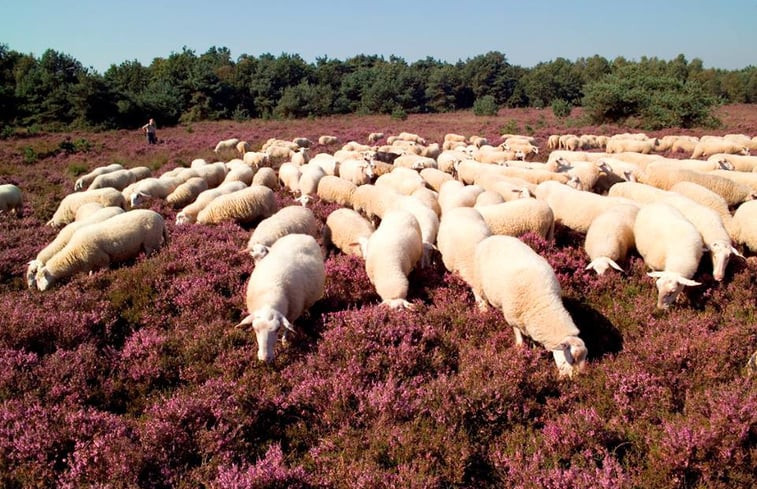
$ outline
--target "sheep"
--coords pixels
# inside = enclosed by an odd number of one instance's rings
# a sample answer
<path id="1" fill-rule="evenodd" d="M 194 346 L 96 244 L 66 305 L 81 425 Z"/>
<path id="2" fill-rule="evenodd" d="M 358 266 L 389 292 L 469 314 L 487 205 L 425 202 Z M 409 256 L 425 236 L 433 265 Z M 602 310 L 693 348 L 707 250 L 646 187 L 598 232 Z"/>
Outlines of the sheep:
<path id="1" fill-rule="evenodd" d="M 700 204 L 710 208 L 717 212 L 726 227 L 729 228 L 732 218 L 727 202 L 722 196 L 698 184 L 692 182 L 684 181 L 675 184 L 670 191 L 684 196 Z"/>
<path id="2" fill-rule="evenodd" d="M 252 150 L 251 144 L 246 141 L 239 141 L 235 146 L 235 147 L 238 153 L 239 151 L 240 156 L 242 156 L 246 153 Z"/>
<path id="3" fill-rule="evenodd" d="M 87 190 L 91 190 L 108 187 L 118 190 L 122 190 L 127 186 L 137 181 L 136 174 L 126 169 L 120 169 L 112 172 L 108 172 L 97 176 L 87 188 Z"/>
<path id="4" fill-rule="evenodd" d="M 153 177 L 141 180 L 132 185 L 126 187 L 122 193 L 131 208 L 139 207 L 151 199 L 164 199 L 176 189 L 184 181 L 177 177 L 163 177 L 155 178 Z"/>
<path id="5" fill-rule="evenodd" d="M 753 195 L 757 195 L 757 173 L 750 172 L 732 171 L 721 169 L 718 169 L 707 172 L 711 175 L 723 177 L 737 183 L 750 187 L 753 191 Z"/>
<path id="6" fill-rule="evenodd" d="M 731 165 L 735 171 L 748 172 L 753 172 L 757 167 L 757 156 L 750 156 L 721 153 L 717 153 L 708 157 L 708 161 L 716 162 L 722 165 L 727 163 Z"/>
<path id="7" fill-rule="evenodd" d="M 419 188 L 425 187 L 425 182 L 418 172 L 414 170 L 406 168 L 398 167 L 389 173 L 380 176 L 376 179 L 375 184 L 378 188 L 383 186 L 390 187 L 400 194 L 409 195 Z"/>
<path id="8" fill-rule="evenodd" d="M 427 144 L 425 139 L 414 133 L 405 132 L 401 132 L 397 137 L 397 139 L 401 140 L 414 142 L 418 144 L 425 145 Z"/>
<path id="9" fill-rule="evenodd" d="M 13 184 L 4 184 L 0 186 L 0 214 L 11 212 L 15 215 L 20 217 L 23 213 L 23 194 L 20 188 Z"/>
<path id="10" fill-rule="evenodd" d="M 279 239 L 284 236 L 291 234 L 306 234 L 316 238 L 318 232 L 316 220 L 313 213 L 310 209 L 297 205 L 284 207 L 269 217 L 262 220 L 256 227 L 249 238 L 246 250 L 255 258 L 253 251 L 259 246 L 270 247 Z"/>
<path id="11" fill-rule="evenodd" d="M 412 309 L 412 305 L 406 300 L 409 285 L 408 275 L 420 260 L 423 253 L 421 230 L 417 220 L 408 210 L 394 209 L 385 213 L 378 227 L 368 240 L 365 249 L 365 267 L 369 280 L 374 286 L 384 305 L 394 309 Z"/>
<path id="12" fill-rule="evenodd" d="M 447 270 L 460 276 L 471 288 L 474 284 L 474 251 L 477 244 L 485 238 L 491 235 L 491 231 L 479 211 L 470 207 L 457 207 L 442 215 L 437 236 L 437 247 L 441 255 L 443 264 Z M 474 289 L 474 296 L 477 304 L 481 304 L 484 300 Z"/>
<path id="13" fill-rule="evenodd" d="M 437 158 L 437 168 L 441 171 L 448 174 L 453 174 L 455 166 L 462 161 L 471 158 L 468 154 L 462 151 L 452 150 L 444 150 Z"/>
<path id="14" fill-rule="evenodd" d="M 539 151 L 537 146 L 534 145 L 530 142 L 518 139 L 509 138 L 502 144 L 502 149 L 506 151 L 513 151 L 517 153 L 521 153 L 524 155 L 524 159 L 531 155 L 537 155 Z"/>
<path id="15" fill-rule="evenodd" d="M 746 146 L 742 144 L 720 139 L 721 140 L 706 139 L 704 140 L 700 140 L 696 145 L 692 153 L 691 158 L 696 159 L 703 156 L 709 156 L 713 154 L 720 153 L 734 154 L 749 155 L 749 150 Z"/>
<path id="16" fill-rule="evenodd" d="M 236 181 L 223 184 L 218 187 L 201 192 L 193 203 L 189 204 L 180 211 L 176 217 L 176 224 L 179 225 L 196 222 L 197 216 L 202 209 L 212 200 L 221 195 L 237 191 L 247 187 L 243 182 Z"/>
<path id="17" fill-rule="evenodd" d="M 105 206 L 114 206 L 126 208 L 126 203 L 123 194 L 114 188 L 103 188 L 94 190 L 81 192 L 70 194 L 63 198 L 51 219 L 45 224 L 57 228 L 69 223 L 75 219 L 76 212 L 81 205 L 90 202 L 97 202 Z"/>
<path id="18" fill-rule="evenodd" d="M 615 175 L 617 181 L 622 180 L 632 182 L 636 182 L 641 178 L 643 171 L 640 166 L 634 163 L 628 162 L 618 158 L 607 157 L 601 159 L 598 161 L 599 167 L 608 174 L 612 174 Z"/>
<path id="19" fill-rule="evenodd" d="M 547 149 L 554 150 L 552 149 L 556 149 L 559 147 L 560 135 L 553 135 L 555 134 L 548 136 L 547 145 Z"/>
<path id="20" fill-rule="evenodd" d="M 96 211 L 86 217 L 68 224 L 61 229 L 53 241 L 49 243 L 46 247 L 39 251 L 35 258 L 28 262 L 26 274 L 27 285 L 31 289 L 36 287 L 36 273 L 47 261 L 64 248 L 67 243 L 69 242 L 75 231 L 85 226 L 103 221 L 109 218 L 124 212 L 121 207 L 109 206 L 111 207 L 101 207 Z"/>
<path id="21" fill-rule="evenodd" d="M 479 194 L 483 193 L 485 189 L 478 185 L 467 185 L 455 180 L 443 183 L 439 191 L 438 200 L 442 215 L 452 209 L 458 207 L 473 207 Z"/>
<path id="22" fill-rule="evenodd" d="M 634 225 L 634 235 L 637 250 L 647 265 L 654 271 L 647 274 L 655 279 L 658 292 L 657 309 L 666 309 L 674 303 L 684 286 L 696 286 L 701 284 L 691 279 L 698 267 L 703 251 L 703 241 L 695 226 L 674 207 L 664 203 L 653 203 L 642 206 L 637 215 Z"/>
<path id="23" fill-rule="evenodd" d="M 375 230 L 374 225 L 368 220 L 352 209 L 344 208 L 340 208 L 330 213 L 327 218 L 322 231 L 323 242 L 326 247 L 332 245 L 347 255 L 352 255 L 365 258 L 365 247 L 369 238 Z"/>
<path id="24" fill-rule="evenodd" d="M 428 187 L 438 192 L 442 184 L 447 181 L 454 178 L 448 173 L 446 173 L 436 168 L 423 168 L 419 173 Z"/>
<path id="25" fill-rule="evenodd" d="M 564 173 L 570 177 L 579 190 L 591 191 L 594 187 L 599 179 L 600 175 L 600 168 L 595 162 L 579 161 L 567 162 L 566 160 L 567 166 L 561 168 L 559 173 Z"/>
<path id="26" fill-rule="evenodd" d="M 273 191 L 269 188 L 261 185 L 252 185 L 252 186 L 227 194 L 219 195 L 197 214 L 197 222 L 204 224 L 216 224 L 226 221 L 235 221 L 243 223 L 248 223 L 257 219 L 269 217 L 277 210 L 277 206 Z"/>
<path id="27" fill-rule="evenodd" d="M 305 137 L 295 137 L 297 138 L 293 138 L 292 142 L 302 149 L 309 148 L 312 146 L 312 141 L 309 139 Z"/>
<path id="28" fill-rule="evenodd" d="M 209 189 L 219 186 L 224 180 L 229 170 L 224 162 L 216 162 L 195 169 L 196 175 L 203 178 L 207 181 Z"/>
<path id="29" fill-rule="evenodd" d="M 243 164 L 230 166 L 227 164 L 230 170 L 226 174 L 222 182 L 223 183 L 234 181 L 241 181 L 247 185 L 251 184 L 254 177 L 255 171 L 251 168 L 242 163 Z"/>
<path id="30" fill-rule="evenodd" d="M 505 177 L 497 177 L 485 183 L 480 183 L 480 185 L 490 192 L 495 192 L 501 197 L 504 202 L 508 202 L 513 200 L 531 197 L 536 186 L 524 181 L 519 181 L 518 179 Z M 475 184 L 479 184 L 478 179 Z M 478 205 L 478 197 L 477 202 Z"/>
<path id="31" fill-rule="evenodd" d="M 369 134 L 367 139 L 370 144 L 374 144 L 384 137 L 384 133 L 382 132 L 373 132 Z"/>
<path id="32" fill-rule="evenodd" d="M 571 377 L 584 369 L 588 351 L 584 343 L 578 336 L 580 332 L 562 303 L 561 289 L 554 271 L 546 260 L 518 239 L 510 236 L 490 236 L 479 242 L 474 250 L 474 290 L 491 305 L 501 310 L 507 323 L 513 328 L 516 345 L 522 346 L 524 333 L 552 353 L 561 377 Z"/>
<path id="33" fill-rule="evenodd" d="M 547 203 L 554 213 L 554 221 L 575 231 L 585 234 L 596 216 L 615 204 L 627 202 L 627 200 L 614 197 L 603 196 L 589 192 L 574 189 L 566 185 L 555 182 L 545 182 L 538 185 L 535 192 L 537 198 Z"/>
<path id="34" fill-rule="evenodd" d="M 166 202 L 174 208 L 184 207 L 196 200 L 200 193 L 208 189 L 208 183 L 203 177 L 193 177 L 183 183 L 174 189 L 166 198 Z"/>
<path id="35" fill-rule="evenodd" d="M 283 162 L 287 161 L 291 161 L 294 151 L 288 147 L 279 145 L 273 145 L 264 150 L 268 157 L 268 162 L 272 168 L 277 169 Z"/>
<path id="36" fill-rule="evenodd" d="M 438 193 L 426 187 L 422 187 L 417 189 L 409 195 L 414 198 L 418 200 L 433 211 L 437 216 L 441 216 L 441 208 L 438 202 Z"/>
<path id="37" fill-rule="evenodd" d="M 220 140 L 216 145 L 214 149 L 215 154 L 225 150 L 231 150 L 236 149 L 237 145 L 240 141 L 238 138 L 229 138 L 231 139 Z"/>
<path id="38" fill-rule="evenodd" d="M 254 169 L 262 167 L 270 166 L 270 161 L 267 153 L 263 152 L 246 152 L 242 158 L 244 163 Z"/>
<path id="39" fill-rule="evenodd" d="M 646 204 L 660 201 L 668 195 L 668 191 L 660 189 L 651 185 L 635 182 L 620 182 L 611 186 L 608 192 L 608 197 L 621 198 L 625 198 L 633 201 L 639 204 Z"/>
<path id="40" fill-rule="evenodd" d="M 300 167 L 290 162 L 284 162 L 278 170 L 278 180 L 283 188 L 287 190 L 292 194 L 297 195 L 299 191 L 299 182 L 302 172 Z"/>
<path id="41" fill-rule="evenodd" d="M 421 200 L 411 196 L 403 196 L 396 200 L 390 210 L 399 209 L 410 212 L 415 218 L 419 226 L 423 250 L 419 265 L 424 268 L 431 264 L 431 254 L 435 247 L 439 224 L 439 220 L 438 216 L 433 209 L 424 204 Z"/>
<path id="42" fill-rule="evenodd" d="M 119 170 L 123 169 L 122 164 L 114 163 L 109 165 L 102 167 L 95 168 L 95 169 L 77 179 L 74 185 L 74 190 L 79 191 L 89 186 L 96 177 L 102 174 Z"/>
<path id="43" fill-rule="evenodd" d="M 325 135 L 323 135 L 319 137 L 318 141 L 319 145 L 327 145 L 338 144 L 339 142 L 339 138 L 335 136 Z"/>
<path id="44" fill-rule="evenodd" d="M 95 213 L 104 208 L 104 206 L 98 202 L 90 202 L 80 206 L 77 210 L 75 215 L 74 222 L 83 220 L 88 218 Z"/>
<path id="45" fill-rule="evenodd" d="M 272 168 L 268 167 L 261 167 L 255 174 L 252 181 L 252 185 L 260 185 L 265 186 L 273 190 L 279 189 L 278 180 L 276 173 Z"/>
<path id="46" fill-rule="evenodd" d="M 692 223 L 700 234 L 706 250 L 710 252 L 713 270 L 713 276 L 716 281 L 721 281 L 724 277 L 726 268 L 732 254 L 741 255 L 732 245 L 730 236 L 722 220 L 717 212 L 686 197 L 672 193 L 661 201 L 675 208 L 687 219 Z"/>
<path id="47" fill-rule="evenodd" d="M 648 154 L 656 150 L 658 141 L 657 139 L 640 140 L 634 139 L 610 138 L 607 143 L 605 150 L 608 153 L 615 153 L 632 152 L 644 154 Z"/>
<path id="48" fill-rule="evenodd" d="M 587 231 L 584 242 L 584 248 L 591 262 L 584 268 L 594 270 L 598 275 L 602 275 L 610 267 L 622 272 L 623 270 L 618 263 L 626 258 L 630 250 L 635 247 L 634 224 L 640 206 L 633 204 L 618 204 L 609 208 L 593 219 Z"/>
<path id="49" fill-rule="evenodd" d="M 339 167 L 339 177 L 357 186 L 370 183 L 374 179 L 373 167 L 371 163 L 362 159 L 347 159 L 342 162 Z"/>
<path id="50" fill-rule="evenodd" d="M 372 171 L 376 177 L 389 173 L 395 169 L 394 165 L 375 160 L 371 160 Z"/>
<path id="51" fill-rule="evenodd" d="M 326 174 L 321 167 L 317 165 L 305 165 L 300 168 L 302 172 L 298 184 L 298 188 L 301 196 L 311 196 L 317 193 L 318 184 L 320 180 Z"/>
<path id="52" fill-rule="evenodd" d="M 317 191 L 318 197 L 327 202 L 336 203 L 343 207 L 351 205 L 352 200 L 352 196 L 357 188 L 356 185 L 339 177 L 327 175 L 319 180 Z"/>
<path id="53" fill-rule="evenodd" d="M 669 151 L 676 153 L 681 152 L 688 153 L 692 153 L 695 149 L 699 141 L 699 138 L 693 137 L 683 136 L 679 136 L 672 144 Z"/>
<path id="54" fill-rule="evenodd" d="M 57 253 L 48 259 L 37 271 L 35 277 L 37 288 L 41 291 L 46 291 L 55 283 L 62 279 L 81 272 L 85 273 L 133 258 L 143 251 L 148 255 L 155 251 L 168 241 L 168 234 L 163 217 L 158 213 L 151 210 L 134 210 L 107 218 L 103 221 L 87 225 L 75 231 L 66 245 Z"/>
<path id="55" fill-rule="evenodd" d="M 413 154 L 405 154 L 407 155 L 402 155 L 395 159 L 393 163 L 395 167 L 400 167 L 409 168 L 415 170 L 421 170 L 425 168 L 435 168 L 438 166 L 436 160 L 432 158 Z"/>
<path id="56" fill-rule="evenodd" d="M 402 195 L 397 192 L 391 187 L 380 187 L 375 185 L 367 184 L 358 186 L 352 195 L 352 202 L 351 207 L 355 210 L 363 214 L 370 219 L 379 218 L 383 218 L 384 215 Z"/>
<path id="57" fill-rule="evenodd" d="M 475 208 L 500 204 L 505 202 L 505 201 L 501 194 L 495 191 L 491 190 L 486 190 L 477 196 L 474 205 Z"/>
<path id="58" fill-rule="evenodd" d="M 452 133 L 446 133 L 443 139 L 443 142 L 451 141 L 454 142 L 466 142 L 466 137 L 463 135 Z"/>
<path id="59" fill-rule="evenodd" d="M 484 206 L 477 209 L 483 218 L 493 235 L 505 235 L 518 237 L 529 232 L 533 232 L 548 240 L 553 239 L 554 229 L 554 214 L 548 203 L 532 198 L 520 199 L 495 205 Z"/>
<path id="60" fill-rule="evenodd" d="M 301 148 L 296 151 L 292 153 L 291 159 L 290 161 L 294 164 L 298 166 L 302 166 L 309 162 L 310 158 L 309 152 L 307 148 Z"/>
<path id="61" fill-rule="evenodd" d="M 757 252 L 757 201 L 750 201 L 742 204 L 737 208 L 734 214 L 731 229 L 731 233 L 734 241 L 740 244 L 744 244 L 747 248 L 753 252 Z"/>
<path id="62" fill-rule="evenodd" d="M 248 314 L 236 327 L 253 327 L 258 345 L 257 360 L 269 363 L 274 360 L 274 348 L 279 332 L 283 329 L 282 339 L 286 340 L 287 331 L 294 331 L 293 322 L 323 296 L 325 280 L 325 271 L 323 255 L 320 247 L 312 236 L 300 234 L 290 234 L 280 239 L 270 247 L 265 258 L 257 262 L 249 279 L 246 291 L 246 303 Z"/>
<path id="63" fill-rule="evenodd" d="M 339 176 L 339 162 L 335 159 L 333 155 L 326 153 L 319 153 L 309 160 L 309 164 L 316 164 L 322 168 L 327 176 Z"/>
<path id="64" fill-rule="evenodd" d="M 642 180 L 642 182 L 667 190 L 680 181 L 689 181 L 703 186 L 722 196 L 727 201 L 729 206 L 736 206 L 742 202 L 753 199 L 755 195 L 754 190 L 750 187 L 720 176 L 682 169 L 675 168 L 664 165 L 649 164 Z"/>

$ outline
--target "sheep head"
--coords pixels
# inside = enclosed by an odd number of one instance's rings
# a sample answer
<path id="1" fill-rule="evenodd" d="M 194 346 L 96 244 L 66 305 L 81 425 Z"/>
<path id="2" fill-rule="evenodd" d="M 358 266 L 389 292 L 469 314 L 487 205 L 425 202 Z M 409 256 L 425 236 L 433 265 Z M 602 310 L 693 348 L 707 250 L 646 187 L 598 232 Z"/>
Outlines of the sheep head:
<path id="1" fill-rule="evenodd" d="M 140 206 L 142 204 L 152 196 L 142 191 L 138 191 L 130 196 L 130 205 L 132 208 Z"/>
<path id="2" fill-rule="evenodd" d="M 44 266 L 38 269 L 35 276 L 35 280 L 38 290 L 42 291 L 46 291 L 51 287 L 54 282 L 54 278 Z"/>
<path id="3" fill-rule="evenodd" d="M 565 377 L 571 378 L 585 369 L 587 355 L 588 351 L 583 341 L 576 336 L 567 336 L 556 350 L 552 350 L 554 360 L 557 366 L 560 378 Z"/>
<path id="4" fill-rule="evenodd" d="M 269 253 L 270 249 L 269 247 L 259 243 L 256 243 L 248 250 L 250 255 L 256 263 L 263 259 Z"/>
<path id="5" fill-rule="evenodd" d="M 281 338 L 285 340 L 286 331 L 290 331 L 294 332 L 294 328 L 284 315 L 269 306 L 266 306 L 248 315 L 236 327 L 241 327 L 252 326 L 255 333 L 258 346 L 258 351 L 257 356 L 259 361 L 263 361 L 270 364 L 274 358 L 274 350 L 275 344 L 278 338 L 279 331 L 284 327 L 284 331 Z"/>
<path id="6" fill-rule="evenodd" d="M 26 277 L 28 288 L 34 288 L 36 284 L 36 274 L 39 269 L 43 267 L 43 263 L 36 259 L 35 259 L 28 262 L 28 265 L 26 273 Z"/>
<path id="7" fill-rule="evenodd" d="M 711 254 L 713 269 L 713 276 L 716 281 L 721 281 L 724 277 L 726 268 L 731 255 L 734 254 L 738 256 L 743 256 L 731 245 L 730 241 L 721 240 L 713 242 L 709 245 L 708 250 Z"/>
<path id="8" fill-rule="evenodd" d="M 675 272 L 658 271 L 656 272 L 650 272 L 646 275 L 657 279 L 656 284 L 658 291 L 658 296 L 657 309 L 667 309 L 677 298 L 684 286 L 694 286 L 701 285 L 701 283 L 686 278 Z"/>
<path id="9" fill-rule="evenodd" d="M 608 257 L 598 257 L 590 262 L 585 268 L 587 270 L 592 269 L 599 275 L 603 275 L 609 268 L 613 268 L 618 271 L 623 272 L 623 270 L 615 261 Z"/>

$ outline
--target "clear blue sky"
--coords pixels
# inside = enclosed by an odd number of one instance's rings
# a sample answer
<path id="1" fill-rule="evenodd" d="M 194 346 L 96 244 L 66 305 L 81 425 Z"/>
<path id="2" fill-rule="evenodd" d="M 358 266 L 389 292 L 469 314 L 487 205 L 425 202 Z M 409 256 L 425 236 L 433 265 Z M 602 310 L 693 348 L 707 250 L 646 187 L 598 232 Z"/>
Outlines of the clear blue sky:
<path id="1" fill-rule="evenodd" d="M 13 50 L 38 57 L 48 48 L 70 55 L 86 66 L 103 73 L 110 65 L 137 59 L 143 65 L 187 47 L 200 56 L 212 46 L 229 48 L 233 61 L 241 55 L 299 53 L 308 63 L 323 55 L 342 60 L 358 54 L 397 55 L 409 62 L 428 57 L 455 63 L 493 50 L 503 52 L 510 63 L 526 67 L 561 57 L 573 60 L 598 54 L 609 59 L 622 56 L 633 61 L 645 56 L 670 60 L 682 52 L 688 60 L 699 57 L 706 67 L 737 69 L 757 64 L 757 0 L 639 0 L 622 2 L 615 0 L 438 0 L 434 1 L 360 0 L 307 1 L 297 0 L 113 1 L 105 0 L 0 0 L 0 42 Z"/>

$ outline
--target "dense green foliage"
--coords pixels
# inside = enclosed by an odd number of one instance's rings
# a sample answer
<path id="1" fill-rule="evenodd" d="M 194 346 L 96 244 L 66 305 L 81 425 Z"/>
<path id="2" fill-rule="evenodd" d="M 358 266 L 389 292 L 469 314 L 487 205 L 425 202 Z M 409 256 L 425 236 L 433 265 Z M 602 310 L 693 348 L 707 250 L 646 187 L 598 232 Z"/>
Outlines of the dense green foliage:
<path id="1" fill-rule="evenodd" d="M 84 66 L 71 56 L 49 49 L 38 58 L 0 46 L 0 135 L 7 137 L 14 127 L 57 129 L 70 128 L 119 128 L 140 126 L 151 115 L 163 126 L 207 120 L 263 118 L 299 118 L 351 113 L 372 114 L 404 114 L 453 111 L 473 108 L 477 100 L 500 107 L 555 107 L 586 105 L 595 121 L 617 121 L 632 117 L 651 127 L 688 126 L 708 123 L 708 111 L 713 103 L 757 103 L 757 67 L 751 66 L 735 71 L 705 68 L 699 58 L 688 61 L 681 54 L 671 62 L 649 57 L 633 63 L 619 57 L 611 61 L 597 55 L 572 61 L 560 58 L 528 68 L 510 64 L 504 54 L 494 51 L 452 64 L 429 58 L 410 63 L 396 56 L 357 55 L 342 61 L 323 57 L 310 64 L 295 54 L 249 56 L 244 54 L 233 61 L 229 49 L 213 47 L 200 56 L 186 47 L 164 58 L 156 57 L 148 67 L 135 60 L 111 65 L 104 75 Z M 650 86 L 665 89 L 650 91 Z"/>

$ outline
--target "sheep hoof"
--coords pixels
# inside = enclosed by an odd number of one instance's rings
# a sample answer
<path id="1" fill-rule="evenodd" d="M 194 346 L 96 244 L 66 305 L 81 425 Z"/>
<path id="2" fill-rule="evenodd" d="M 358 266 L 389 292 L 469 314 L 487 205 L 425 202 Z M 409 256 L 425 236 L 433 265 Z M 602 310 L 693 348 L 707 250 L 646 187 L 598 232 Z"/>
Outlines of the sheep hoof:
<path id="1" fill-rule="evenodd" d="M 383 301 L 383 304 L 392 309 L 397 310 L 409 310 L 411 311 L 415 309 L 415 306 L 409 302 L 403 299 L 391 299 Z"/>

